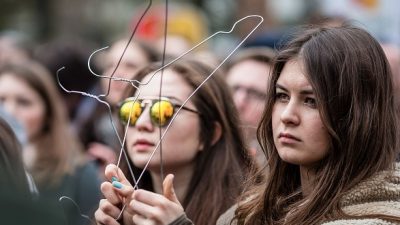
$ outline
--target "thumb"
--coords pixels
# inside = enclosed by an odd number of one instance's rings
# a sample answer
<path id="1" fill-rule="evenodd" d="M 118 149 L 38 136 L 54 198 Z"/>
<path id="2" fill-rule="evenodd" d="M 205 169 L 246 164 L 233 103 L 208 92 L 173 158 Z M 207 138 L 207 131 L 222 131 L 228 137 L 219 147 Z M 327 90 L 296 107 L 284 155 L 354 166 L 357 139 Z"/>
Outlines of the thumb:
<path id="1" fill-rule="evenodd" d="M 164 180 L 163 183 L 163 192 L 165 197 L 171 201 L 172 201 L 180 205 L 180 203 L 175 193 L 175 192 L 173 184 L 174 175 L 172 174 L 168 174 Z"/>

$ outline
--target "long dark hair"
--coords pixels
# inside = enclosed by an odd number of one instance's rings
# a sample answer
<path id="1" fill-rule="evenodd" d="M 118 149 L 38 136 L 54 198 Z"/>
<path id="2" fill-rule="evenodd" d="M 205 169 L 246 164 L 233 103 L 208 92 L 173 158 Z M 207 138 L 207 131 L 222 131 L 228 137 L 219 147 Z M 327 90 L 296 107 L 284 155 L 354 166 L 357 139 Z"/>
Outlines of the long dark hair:
<path id="1" fill-rule="evenodd" d="M 251 162 L 244 145 L 242 134 L 238 127 L 238 116 L 228 86 L 220 75 L 216 74 L 202 86 L 192 98 L 195 107 L 200 114 L 200 140 L 204 145 L 204 149 L 196 155 L 194 171 L 189 185 L 188 190 L 183 202 L 183 206 L 188 217 L 197 225 L 202 225 L 215 224 L 218 217 L 234 203 L 241 192 L 244 178 L 250 168 Z M 213 70 L 209 67 L 197 61 L 189 60 L 180 60 L 165 68 L 172 70 L 181 76 L 193 89 L 197 88 L 200 84 Z M 161 63 L 153 63 L 138 73 L 134 78 L 140 81 L 147 75 L 161 67 Z M 215 121 L 221 125 L 222 131 L 221 137 L 216 143 L 212 143 L 215 130 Z M 151 178 L 146 178 L 142 179 L 141 188 L 152 189 Z M 134 89 L 129 89 L 127 93 L 126 97 L 134 95 Z"/>
<path id="2" fill-rule="evenodd" d="M 0 118 L 0 178 L 4 181 L 0 187 L 1 194 L 7 193 L 6 194 L 16 193 L 23 196 L 28 197 L 30 196 L 30 193 L 26 175 L 22 159 L 22 147 L 10 126 L 7 123 L 3 118 Z"/>
<path id="3" fill-rule="evenodd" d="M 265 181 L 260 185 L 254 185 L 254 180 L 236 212 L 236 218 L 239 224 L 317 224 L 331 217 L 336 218 L 350 218 L 340 209 L 340 200 L 344 193 L 376 172 L 393 168 L 397 149 L 397 122 L 393 96 L 392 77 L 389 65 L 382 49 L 379 44 L 372 36 L 362 29 L 347 25 L 343 25 L 339 27 L 312 27 L 304 30 L 287 44 L 279 53 L 274 64 L 264 114 L 258 130 L 258 139 L 268 159 L 268 166 L 269 172 Z M 287 163 L 280 159 L 273 141 L 271 120 L 273 107 L 275 100 L 275 85 L 285 64 L 292 59 L 299 59 L 304 65 L 304 72 L 314 91 L 319 107 L 321 119 L 328 131 L 331 138 L 331 142 L 328 155 L 315 167 L 316 177 L 312 192 L 304 197 L 301 193 L 299 166 Z M 384 215 L 376 215 L 381 218 L 389 218 Z"/>

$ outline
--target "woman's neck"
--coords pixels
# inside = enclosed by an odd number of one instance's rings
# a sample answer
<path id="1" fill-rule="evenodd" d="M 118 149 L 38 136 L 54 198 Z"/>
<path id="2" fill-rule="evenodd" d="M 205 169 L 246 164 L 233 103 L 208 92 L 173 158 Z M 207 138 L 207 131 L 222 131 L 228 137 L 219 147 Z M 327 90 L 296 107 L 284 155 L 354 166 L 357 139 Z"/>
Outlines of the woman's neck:
<path id="1" fill-rule="evenodd" d="M 24 163 L 25 164 L 27 168 L 32 168 L 36 158 L 37 153 L 36 150 L 35 145 L 30 143 L 28 143 L 24 146 L 22 154 Z"/>
<path id="2" fill-rule="evenodd" d="M 301 185 L 303 196 L 308 196 L 311 192 L 313 188 L 315 179 L 315 173 L 312 169 L 305 167 L 301 167 L 300 165 L 300 171 Z"/>
<path id="3" fill-rule="evenodd" d="M 153 172 L 152 170 L 150 173 L 152 178 L 153 186 L 155 193 L 162 194 L 163 194 L 163 188 L 162 190 L 163 184 L 162 186 L 163 180 L 161 179 L 165 178 L 165 176 L 169 174 L 173 174 L 174 175 L 174 179 L 173 184 L 175 191 L 176 195 L 181 203 L 183 202 L 186 196 L 187 190 L 193 174 L 193 169 L 194 171 L 193 165 L 186 165 L 188 166 L 178 168 L 168 169 L 164 168 L 164 177 L 161 177 L 160 171 Z"/>

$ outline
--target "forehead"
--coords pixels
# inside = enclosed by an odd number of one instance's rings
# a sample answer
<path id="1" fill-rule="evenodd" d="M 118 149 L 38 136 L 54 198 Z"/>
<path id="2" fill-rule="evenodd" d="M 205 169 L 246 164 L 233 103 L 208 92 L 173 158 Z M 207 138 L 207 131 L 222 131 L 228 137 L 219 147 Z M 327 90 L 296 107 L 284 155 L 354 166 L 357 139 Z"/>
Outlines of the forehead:
<path id="1" fill-rule="evenodd" d="M 293 59 L 289 61 L 288 61 L 283 68 L 277 81 L 277 84 L 290 88 L 311 88 L 311 86 L 305 74 L 304 69 L 303 63 L 301 60 L 297 59 Z"/>
<path id="2" fill-rule="evenodd" d="M 270 68 L 268 64 L 249 59 L 240 62 L 232 67 L 228 72 L 227 77 L 227 82 L 231 85 L 240 84 L 248 86 L 252 86 L 259 87 L 265 89 L 267 86 L 269 78 Z"/>
<path id="3" fill-rule="evenodd" d="M 0 90 L 6 91 L 4 90 L 10 91 L 10 90 L 22 92 L 26 92 L 27 91 L 32 92 L 36 92 L 28 83 L 27 81 L 19 77 L 12 73 L 6 72 L 0 76 L 0 86 L 1 86 Z M 18 86 L 18 88 L 15 87 Z"/>
<path id="4" fill-rule="evenodd" d="M 140 96 L 160 96 L 160 86 L 161 88 L 161 96 L 165 96 L 174 97 L 181 100 L 184 100 L 192 93 L 193 89 L 182 77 L 182 76 L 175 72 L 169 69 L 167 69 L 163 72 L 161 80 L 161 72 L 157 72 L 154 76 L 154 72 L 152 72 L 143 79 L 142 83 L 149 83 L 141 86 L 140 91 Z M 159 85 L 162 80 L 162 86 Z"/>
<path id="5" fill-rule="evenodd" d="M 42 97 L 37 90 L 32 87 L 27 81 L 19 77 L 18 77 L 11 73 L 6 73 L 0 76 L 0 95 L 4 97 L 7 96 L 12 98 L 21 97 L 35 101 L 44 101 Z"/>
<path id="6" fill-rule="evenodd" d="M 127 47 L 121 62 L 122 63 L 130 61 L 142 63 L 143 62 L 147 62 L 147 60 L 146 56 L 144 52 L 138 44 L 131 42 Z M 127 43 L 127 41 L 119 41 L 113 45 L 107 55 L 108 59 L 109 60 L 113 62 L 118 62 L 121 57 L 123 52 L 126 47 Z"/>

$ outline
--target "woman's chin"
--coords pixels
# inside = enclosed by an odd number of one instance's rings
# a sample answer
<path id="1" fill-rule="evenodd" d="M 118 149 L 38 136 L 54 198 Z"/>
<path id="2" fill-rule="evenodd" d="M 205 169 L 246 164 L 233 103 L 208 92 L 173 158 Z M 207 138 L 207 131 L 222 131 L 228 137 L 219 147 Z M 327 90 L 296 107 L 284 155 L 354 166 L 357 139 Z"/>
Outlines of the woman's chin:
<path id="1" fill-rule="evenodd" d="M 133 163 L 135 166 L 136 167 L 140 169 L 152 170 L 156 168 L 160 169 L 160 165 L 158 163 L 154 163 L 152 162 L 148 163 L 148 160 L 134 160 Z"/>

